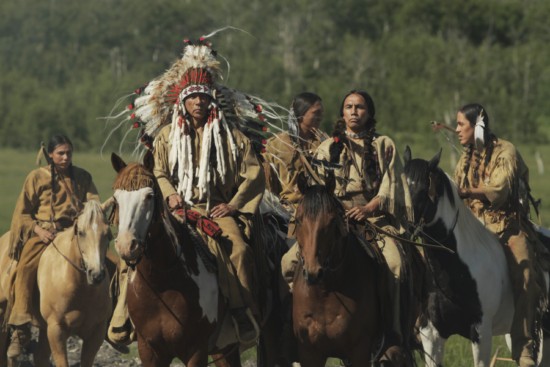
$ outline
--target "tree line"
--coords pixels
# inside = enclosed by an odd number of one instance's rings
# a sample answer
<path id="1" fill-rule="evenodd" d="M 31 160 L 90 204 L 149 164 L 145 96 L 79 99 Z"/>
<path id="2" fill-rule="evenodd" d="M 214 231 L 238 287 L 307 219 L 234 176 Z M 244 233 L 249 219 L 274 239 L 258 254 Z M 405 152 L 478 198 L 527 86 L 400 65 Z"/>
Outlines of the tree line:
<path id="1" fill-rule="evenodd" d="M 182 52 L 184 38 L 196 38 L 228 25 L 235 27 L 218 34 L 211 39 L 213 46 L 228 62 L 223 83 L 288 107 L 294 94 L 306 90 L 318 93 L 324 100 L 326 115 L 323 127 L 328 132 L 337 116 L 341 99 L 347 91 L 358 88 L 368 90 L 375 100 L 378 129 L 390 135 L 428 134 L 431 119 L 453 124 L 458 106 L 475 101 L 484 104 L 490 116 L 493 130 L 509 139 L 542 143 L 547 142 L 550 113 L 547 102 L 550 96 L 550 24 L 550 2 L 543 0 L 384 0 L 307 0 L 281 0 L 268 2 L 260 0 L 179 0 L 97 0 L 88 2 L 67 0 L 3 0 L 0 5 L 0 146 L 34 150 L 39 142 L 55 132 L 62 131 L 70 136 L 79 149 L 93 150 L 102 146 L 111 128 L 100 118 L 109 115 L 117 100 L 163 72 Z M 119 135 L 110 142 L 115 148 Z"/>

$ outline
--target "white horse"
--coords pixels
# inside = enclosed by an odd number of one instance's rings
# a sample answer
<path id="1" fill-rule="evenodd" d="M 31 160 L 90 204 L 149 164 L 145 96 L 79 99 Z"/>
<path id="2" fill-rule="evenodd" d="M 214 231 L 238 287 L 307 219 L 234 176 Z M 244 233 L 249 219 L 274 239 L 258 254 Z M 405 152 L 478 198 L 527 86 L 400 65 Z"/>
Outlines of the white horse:
<path id="1" fill-rule="evenodd" d="M 456 185 L 438 166 L 441 152 L 429 161 L 418 159 L 411 160 L 411 150 L 407 147 L 404 156 L 406 173 L 414 205 L 416 224 L 422 226 L 422 236 L 425 242 L 440 244 L 451 250 L 425 248 L 425 258 L 429 271 L 428 295 L 420 334 L 425 353 L 427 367 L 442 366 L 444 347 L 447 337 L 458 334 L 472 341 L 473 360 L 476 367 L 488 367 L 491 359 L 491 345 L 493 336 L 509 334 L 514 312 L 514 300 L 508 267 L 503 248 L 497 237 L 488 230 L 482 224 L 464 204 L 458 193 Z M 506 339 L 510 348 L 510 339 L 508 335 Z M 540 349 L 537 357 L 543 357 Z"/>

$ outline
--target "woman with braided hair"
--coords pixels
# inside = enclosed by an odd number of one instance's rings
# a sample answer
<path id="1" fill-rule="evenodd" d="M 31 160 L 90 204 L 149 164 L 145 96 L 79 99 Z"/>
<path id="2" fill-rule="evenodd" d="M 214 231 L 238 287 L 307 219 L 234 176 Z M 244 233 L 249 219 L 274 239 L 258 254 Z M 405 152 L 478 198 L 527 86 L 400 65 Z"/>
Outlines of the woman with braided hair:
<path id="1" fill-rule="evenodd" d="M 375 237 L 368 240 L 376 242 L 387 264 L 388 288 L 392 312 L 388 316 L 388 331 L 386 337 L 389 355 L 393 354 L 390 350 L 397 351 L 408 342 L 408 323 L 401 307 L 401 286 L 404 263 L 403 259 L 404 253 L 402 246 L 395 237 L 401 233 L 403 228 L 399 221 L 407 218 L 412 219 L 412 209 L 410 197 L 402 165 L 393 141 L 389 137 L 376 134 L 375 106 L 371 97 L 366 91 L 352 90 L 344 98 L 340 108 L 340 118 L 337 122 L 333 137 L 322 142 L 316 152 L 316 159 L 328 161 L 335 167 L 334 172 L 336 180 L 335 194 L 344 204 L 348 220 L 355 232 L 361 236 L 365 235 L 365 227 L 372 227 L 377 233 Z M 324 178 L 324 172 L 320 172 L 319 176 Z"/>
<path id="2" fill-rule="evenodd" d="M 33 313 L 33 294 L 37 285 L 37 271 L 40 258 L 45 249 L 55 238 L 57 233 L 71 226 L 87 200 L 99 200 L 98 192 L 92 180 L 90 173 L 72 164 L 73 145 L 65 135 L 53 135 L 48 143 L 46 152 L 49 165 L 38 168 L 29 173 L 16 203 L 10 230 L 10 257 L 18 261 L 15 270 L 10 277 L 10 305 L 8 325 L 13 329 L 11 343 L 8 349 L 8 357 L 16 358 L 30 339 L 30 325 L 36 323 L 36 318 Z"/>
<path id="3" fill-rule="evenodd" d="M 496 137 L 489 129 L 489 117 L 483 105 L 475 103 L 463 106 L 457 113 L 457 125 L 456 130 L 460 142 L 465 148 L 455 170 L 455 180 L 459 188 L 459 193 L 473 213 L 489 230 L 497 235 L 504 248 L 509 267 L 515 301 L 515 312 L 510 333 L 512 340 L 512 356 L 521 367 L 536 366 L 534 355 L 537 319 L 541 317 L 541 303 L 545 294 L 537 282 L 538 275 L 535 271 L 535 239 L 529 219 L 529 198 L 528 169 L 520 154 L 512 143 Z"/>

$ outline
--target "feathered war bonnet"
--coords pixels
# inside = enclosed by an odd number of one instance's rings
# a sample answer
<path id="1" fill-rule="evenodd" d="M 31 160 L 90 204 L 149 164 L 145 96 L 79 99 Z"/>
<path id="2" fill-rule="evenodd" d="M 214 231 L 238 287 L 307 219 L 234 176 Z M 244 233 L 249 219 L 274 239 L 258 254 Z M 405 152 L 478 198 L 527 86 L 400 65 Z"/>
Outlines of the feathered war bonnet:
<path id="1" fill-rule="evenodd" d="M 162 75 L 148 84 L 134 101 L 135 117 L 144 124 L 142 140 L 151 141 L 168 122 L 172 125 L 169 137 L 169 165 L 172 176 L 177 177 L 178 181 L 176 187 L 177 192 L 190 204 L 193 194 L 194 179 L 196 178 L 200 199 L 209 198 L 210 182 L 219 178 L 224 184 L 228 158 L 237 161 L 237 148 L 222 109 L 218 106 L 215 78 L 220 76 L 219 62 L 216 58 L 216 53 L 206 41 L 202 38 L 195 44 L 187 40 L 182 58 L 178 60 Z M 207 119 L 203 127 L 201 157 L 193 157 L 193 145 L 190 133 L 192 125 L 184 103 L 186 98 L 194 94 L 204 94 L 210 97 Z M 232 154 L 226 158 L 222 140 L 222 130 L 225 131 Z M 211 154 L 215 154 L 216 167 L 211 167 Z M 218 172 L 217 176 L 211 170 L 215 168 Z"/>

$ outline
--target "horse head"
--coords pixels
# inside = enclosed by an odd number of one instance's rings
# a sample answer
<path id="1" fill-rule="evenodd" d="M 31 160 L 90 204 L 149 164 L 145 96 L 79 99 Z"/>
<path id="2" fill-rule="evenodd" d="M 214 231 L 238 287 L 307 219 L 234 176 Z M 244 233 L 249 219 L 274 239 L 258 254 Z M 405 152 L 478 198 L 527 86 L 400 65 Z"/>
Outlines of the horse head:
<path id="1" fill-rule="evenodd" d="M 309 285 L 318 283 L 328 272 L 334 268 L 334 263 L 342 259 L 343 246 L 338 246 L 347 235 L 347 228 L 345 220 L 345 212 L 343 206 L 334 194 L 335 177 L 329 173 L 324 185 L 318 185 L 308 186 L 307 181 L 301 174 L 298 179 L 298 187 L 304 196 L 297 208 L 295 216 L 296 228 L 296 236 L 300 251 L 300 260 L 304 277 Z"/>
<path id="2" fill-rule="evenodd" d="M 414 212 L 414 217 L 417 225 L 420 222 L 430 222 L 434 217 L 437 206 L 437 202 L 440 192 L 438 195 L 438 186 L 442 172 L 438 165 L 439 165 L 441 154 L 441 150 L 429 161 L 421 159 L 412 159 L 412 154 L 408 145 L 404 153 L 404 169 L 412 199 Z"/>
<path id="3" fill-rule="evenodd" d="M 83 210 L 77 219 L 74 229 L 78 249 L 81 255 L 82 269 L 85 272 L 88 284 L 93 285 L 97 285 L 101 283 L 105 277 L 105 258 L 111 236 L 110 228 L 105 218 L 104 209 L 100 203 L 94 200 L 89 200 L 85 205 Z"/>
<path id="4" fill-rule="evenodd" d="M 114 221 L 118 223 L 118 234 L 115 240 L 115 247 L 122 259 L 129 263 L 136 263 L 142 256 L 146 248 L 146 238 L 149 227 L 153 220 L 155 209 L 155 198 L 160 195 L 155 188 L 155 181 L 150 164 L 144 165 L 137 163 L 132 163 L 126 164 L 120 157 L 113 153 L 111 157 L 112 164 L 114 169 L 118 173 L 113 186 L 114 192 L 113 196 L 116 202 L 117 208 Z"/>

